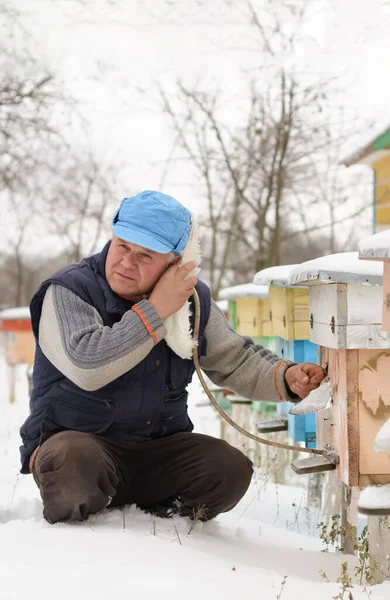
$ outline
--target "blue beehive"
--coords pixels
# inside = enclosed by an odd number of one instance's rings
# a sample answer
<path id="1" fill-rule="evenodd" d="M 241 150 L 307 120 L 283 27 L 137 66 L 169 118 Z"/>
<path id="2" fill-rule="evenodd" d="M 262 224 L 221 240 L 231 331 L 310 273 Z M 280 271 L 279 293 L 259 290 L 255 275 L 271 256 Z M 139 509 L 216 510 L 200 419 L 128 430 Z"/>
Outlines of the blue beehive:
<path id="1" fill-rule="evenodd" d="M 308 292 L 305 288 L 294 289 L 287 285 L 290 270 L 292 265 L 267 268 L 255 275 L 254 283 L 261 285 L 268 283 L 270 287 L 270 297 L 271 319 L 275 325 L 274 329 L 278 334 L 276 338 L 276 352 L 281 358 L 299 363 L 306 362 L 317 363 L 317 345 L 309 341 L 309 319 Z M 287 419 L 287 430 L 290 438 L 295 442 L 304 442 L 307 447 L 316 447 L 316 418 L 314 414 L 295 416 L 289 414 L 290 403 L 284 402 L 277 405 L 277 414 L 280 419 Z M 299 336 L 306 339 L 294 339 Z M 271 294 L 272 288 L 277 293 Z"/>

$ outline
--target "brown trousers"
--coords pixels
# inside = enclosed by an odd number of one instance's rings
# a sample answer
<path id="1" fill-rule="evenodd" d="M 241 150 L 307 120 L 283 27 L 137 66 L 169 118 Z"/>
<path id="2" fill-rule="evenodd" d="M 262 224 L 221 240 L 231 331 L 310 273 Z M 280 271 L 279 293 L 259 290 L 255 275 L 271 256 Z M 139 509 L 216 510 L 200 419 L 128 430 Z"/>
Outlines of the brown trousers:
<path id="1" fill-rule="evenodd" d="M 194 516 L 194 510 L 201 509 L 202 520 L 210 519 L 233 508 L 247 491 L 252 475 L 252 463 L 244 454 L 224 441 L 206 435 L 191 433 L 179 433 L 163 438 L 140 442 L 119 440 L 75 431 L 64 431 L 51 436 L 40 448 L 34 461 L 33 474 L 40 491 L 44 507 L 43 514 L 45 519 L 51 523 L 85 519 L 108 506 L 113 507 L 134 503 L 144 510 L 165 516 L 158 508 L 181 505 L 177 513 L 185 516 Z"/>

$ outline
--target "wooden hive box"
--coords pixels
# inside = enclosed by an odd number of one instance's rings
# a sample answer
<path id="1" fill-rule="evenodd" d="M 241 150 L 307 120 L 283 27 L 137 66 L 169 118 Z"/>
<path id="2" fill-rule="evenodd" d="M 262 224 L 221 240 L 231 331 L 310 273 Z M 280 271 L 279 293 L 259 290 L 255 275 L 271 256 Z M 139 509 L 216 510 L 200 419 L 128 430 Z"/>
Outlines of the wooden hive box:
<path id="1" fill-rule="evenodd" d="M 309 335 L 309 296 L 307 288 L 301 287 L 296 288 L 284 286 L 280 286 L 273 283 L 270 285 L 269 298 L 272 326 L 275 335 L 287 340 L 297 340 L 308 339 Z"/>
<path id="2" fill-rule="evenodd" d="M 4 342 L 6 360 L 9 365 L 14 365 L 24 363 L 32 364 L 34 360 L 35 348 L 35 340 L 32 331 L 30 316 L 28 307 L 19 307 L 17 308 L 7 309 L 0 312 L 0 329 Z"/>
<path id="3" fill-rule="evenodd" d="M 326 318 L 317 320 L 313 317 L 310 339 L 319 343 L 320 364 L 327 369 L 331 383 L 333 402 L 330 408 L 317 414 L 317 447 L 322 448 L 329 443 L 341 459 L 334 473 L 348 486 L 364 486 L 373 482 L 380 483 L 390 482 L 390 452 L 378 454 L 373 449 L 373 442 L 380 428 L 390 415 L 390 360 L 390 336 L 373 335 L 380 326 L 376 319 L 367 325 L 367 321 L 378 309 L 378 302 L 381 297 L 380 270 L 372 265 L 362 266 L 356 253 L 346 253 L 342 255 L 333 255 L 305 263 L 291 273 L 291 280 L 300 283 L 304 282 L 310 286 L 310 308 L 317 307 Z M 334 316 L 333 333 L 319 321 L 327 322 L 329 315 Z M 374 307 L 367 307 L 366 300 L 369 296 Z M 361 328 L 358 334 L 351 335 L 354 327 Z M 316 334 L 313 340 L 312 331 Z"/>
<path id="4" fill-rule="evenodd" d="M 382 325 L 385 332 L 390 332 L 390 229 L 386 230 L 366 238 L 359 243 L 359 259 L 377 261 L 383 264 L 383 300 L 381 305 L 382 309 Z"/>
<path id="5" fill-rule="evenodd" d="M 254 283 L 261 285 L 269 285 L 269 294 L 270 316 L 272 324 L 273 335 L 288 340 L 308 339 L 309 335 L 309 301 L 308 290 L 304 287 L 294 287 L 288 285 L 289 276 L 291 269 L 297 265 L 283 265 L 264 269 L 257 273 L 254 278 Z"/>
<path id="6" fill-rule="evenodd" d="M 390 350 L 340 350 L 321 348 L 321 364 L 327 366 L 332 385 L 333 404 L 331 408 L 317 413 L 317 439 L 318 447 L 323 447 L 328 443 L 335 449 L 340 458 L 340 463 L 336 469 L 337 476 L 349 486 L 364 486 L 374 483 L 390 483 L 390 452 L 382 452 L 378 453 L 373 450 L 374 441 L 381 427 L 390 418 Z"/>
<path id="7" fill-rule="evenodd" d="M 254 281 L 261 285 L 270 285 L 270 308 L 272 315 L 272 322 L 276 343 L 276 354 L 283 359 L 299 362 L 317 362 L 317 347 L 309 341 L 309 326 L 308 289 L 303 287 L 295 288 L 288 286 L 289 275 L 291 268 L 296 265 L 283 265 L 262 270 L 256 274 Z M 312 447 L 316 446 L 316 431 L 314 415 L 304 415 L 298 416 L 290 415 L 288 411 L 292 404 L 288 402 L 277 403 L 277 415 L 279 420 L 284 423 L 289 436 L 293 442 L 304 442 L 306 446 Z M 268 424 L 262 421 L 259 425 L 262 431 L 266 432 Z M 270 427 L 274 427 L 271 422 Z"/>
<path id="8" fill-rule="evenodd" d="M 309 301 L 310 315 L 310 321 L 309 338 L 313 343 L 335 349 L 359 348 L 386 348 L 388 343 L 387 336 L 383 336 L 380 305 L 382 278 L 381 269 L 376 266 L 365 268 L 361 266 L 357 252 L 326 256 L 304 263 L 291 272 L 291 283 L 297 283 L 306 282 L 310 287 Z"/>
<path id="9" fill-rule="evenodd" d="M 277 412 L 281 417 L 286 414 L 287 420 L 287 427 L 288 433 L 293 442 L 304 442 L 307 447 L 316 447 L 316 421 L 315 414 L 299 415 L 293 415 L 289 414 L 289 410 L 293 403 L 280 403 L 277 407 Z M 281 358 L 297 362 L 298 363 L 308 362 L 317 363 L 318 358 L 317 356 L 318 352 L 317 345 L 308 340 L 286 340 L 282 338 L 278 338 L 278 353 Z"/>
<path id="10" fill-rule="evenodd" d="M 272 325 L 270 319 L 270 310 L 268 298 L 247 298 L 238 298 L 236 301 L 236 330 L 239 334 L 249 336 L 253 338 L 264 337 L 272 337 Z"/>
<path id="11" fill-rule="evenodd" d="M 343 160 L 343 164 L 350 166 L 358 164 L 362 164 L 370 166 L 374 172 L 373 190 L 374 194 L 373 202 L 374 206 L 374 217 L 373 221 L 374 231 L 380 231 L 390 227 L 390 190 L 389 186 L 390 172 L 390 129 L 388 126 L 382 133 L 359 150 Z"/>
<path id="12" fill-rule="evenodd" d="M 250 283 L 222 289 L 219 295 L 219 300 L 228 300 L 229 305 L 228 312 L 230 325 L 241 335 L 246 335 L 261 341 L 265 338 L 272 337 L 272 331 L 269 315 L 268 292 L 268 286 L 260 286 Z"/>

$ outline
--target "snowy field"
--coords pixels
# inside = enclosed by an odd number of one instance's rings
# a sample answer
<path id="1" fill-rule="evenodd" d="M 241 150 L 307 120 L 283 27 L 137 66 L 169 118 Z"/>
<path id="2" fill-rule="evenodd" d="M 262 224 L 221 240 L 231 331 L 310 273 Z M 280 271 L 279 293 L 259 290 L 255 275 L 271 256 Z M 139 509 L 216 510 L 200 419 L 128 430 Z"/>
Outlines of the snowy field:
<path id="1" fill-rule="evenodd" d="M 18 429 L 28 410 L 26 367 L 18 367 L 16 401 L 13 405 L 8 402 L 6 365 L 0 355 L 0 600 L 70 600 L 133 599 L 239 600 L 253 597 L 263 600 L 330 600 L 342 590 L 336 580 L 347 557 L 334 553 L 323 553 L 316 533 L 317 515 L 314 510 L 306 509 L 305 491 L 298 488 L 271 485 L 255 477 L 247 494 L 233 511 L 205 524 L 198 523 L 190 532 L 192 521 L 177 517 L 172 520 L 154 519 L 133 506 L 105 511 L 81 524 L 65 524 L 49 525 L 42 519 L 40 497 L 32 477 L 19 475 Z M 194 382 L 190 394 L 191 414 L 197 431 L 218 436 L 219 425 L 212 407 L 196 407 L 201 395 L 199 384 Z M 390 582 L 364 590 L 356 585 L 352 591 L 353 599 L 389 600 L 390 596 Z M 348 557 L 349 570 L 352 575 L 355 562 L 354 557 Z M 326 573 L 329 583 L 320 576 L 320 569 Z"/>

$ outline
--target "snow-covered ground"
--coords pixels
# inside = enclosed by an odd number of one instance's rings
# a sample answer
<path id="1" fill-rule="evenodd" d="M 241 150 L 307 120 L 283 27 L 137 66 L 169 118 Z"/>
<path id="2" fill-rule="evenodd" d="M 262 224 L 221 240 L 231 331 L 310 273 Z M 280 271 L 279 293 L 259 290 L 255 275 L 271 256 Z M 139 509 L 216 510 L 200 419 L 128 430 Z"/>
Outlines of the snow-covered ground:
<path id="1" fill-rule="evenodd" d="M 317 516 L 315 509 L 306 509 L 305 490 L 266 483 L 255 477 L 247 494 L 235 509 L 211 522 L 197 525 L 191 530 L 191 521 L 177 517 L 172 520 L 154 519 L 134 506 L 126 506 L 124 510 L 112 509 L 92 517 L 86 523 L 49 525 L 42 519 L 40 497 L 32 477 L 19 475 L 18 428 L 28 412 L 26 366 L 18 367 L 16 401 L 13 405 L 8 402 L 6 365 L 0 355 L 0 600 L 7 600 L 69 600 L 108 599 L 123 600 L 133 598 L 166 600 L 185 599 L 236 600 L 246 598 L 296 600 L 329 600 L 340 592 L 340 585 L 336 581 L 346 557 L 335 553 L 321 553 L 321 542 L 316 535 Z M 201 398 L 200 386 L 194 381 L 191 391 L 191 414 L 197 431 L 217 436 L 219 428 L 216 414 L 211 407 L 195 406 Z M 365 590 L 357 586 L 353 590 L 353 599 L 384 600 L 390 598 L 390 582 Z M 349 556 L 349 572 L 353 573 L 355 559 Z M 330 583 L 321 578 L 320 570 L 325 571 Z"/>

